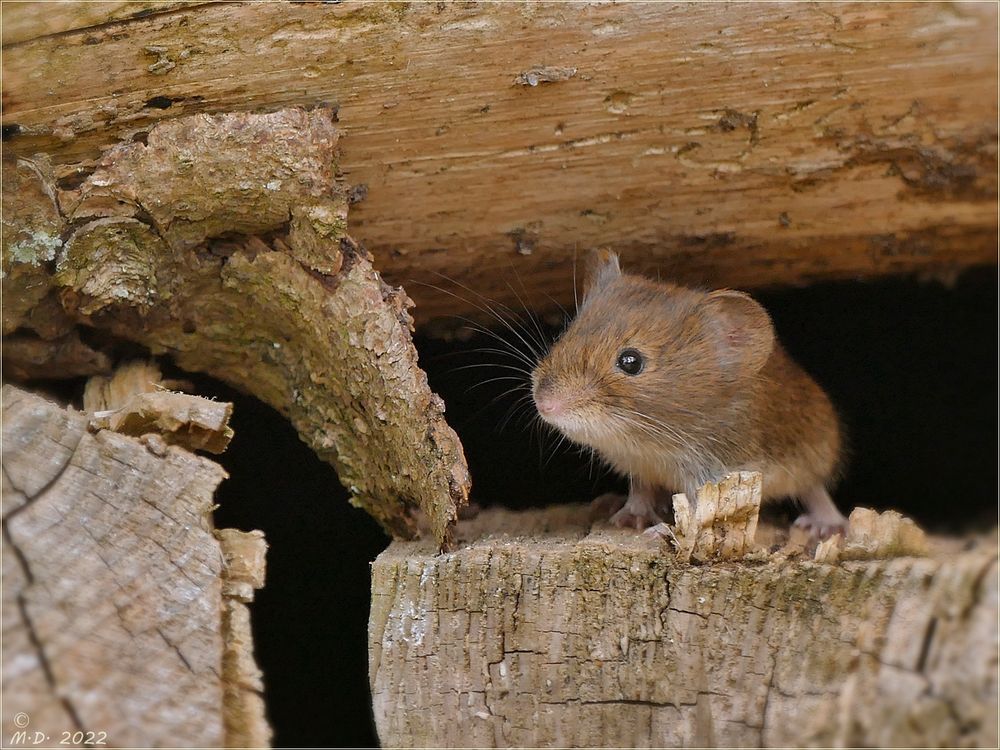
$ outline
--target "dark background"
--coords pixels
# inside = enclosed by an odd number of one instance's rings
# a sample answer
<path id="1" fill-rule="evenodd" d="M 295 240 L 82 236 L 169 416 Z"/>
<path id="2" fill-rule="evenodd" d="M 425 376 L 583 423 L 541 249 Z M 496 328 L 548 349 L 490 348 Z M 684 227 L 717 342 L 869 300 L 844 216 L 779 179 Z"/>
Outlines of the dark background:
<path id="1" fill-rule="evenodd" d="M 846 475 L 833 496 L 846 513 L 855 505 L 903 510 L 931 530 L 942 532 L 991 527 L 997 523 L 997 269 L 991 268 L 965 273 L 953 288 L 907 279 L 823 284 L 756 295 L 772 313 L 779 336 L 790 353 L 826 388 L 843 416 L 852 450 Z M 332 468 L 320 462 L 277 412 L 209 377 L 180 373 L 165 363 L 165 373 L 193 381 L 198 393 L 234 401 L 234 438 L 228 451 L 217 458 L 231 475 L 218 490 L 217 526 L 264 530 L 269 546 L 266 584 L 251 606 L 257 658 L 265 676 L 265 698 L 277 746 L 371 746 L 376 743 L 368 694 L 366 633 L 369 602 L 369 564 L 389 541 L 365 513 L 350 506 Z M 432 387 L 446 399 L 448 419 L 463 441 L 474 482 L 473 499 L 481 505 L 533 506 L 589 499 L 622 483 L 566 446 L 554 451 L 555 439 L 527 425 L 532 409 L 500 429 L 518 394 L 500 395 L 514 383 L 485 381 L 511 373 L 501 369 L 462 366 L 504 361 L 473 350 L 494 344 L 486 337 L 459 344 L 417 337 L 416 343 Z M 56 386 L 62 399 L 80 399 L 82 382 Z M 782 511 L 791 519 L 796 511 L 789 506 Z"/>
<path id="2" fill-rule="evenodd" d="M 780 337 L 791 354 L 826 388 L 841 412 L 853 446 L 847 472 L 834 496 L 845 512 L 855 505 L 903 510 L 931 529 L 948 532 L 997 523 L 997 277 L 993 268 L 965 274 L 953 288 L 910 280 L 835 283 L 757 294 L 772 314 Z M 369 564 L 389 541 L 367 515 L 349 505 L 332 469 L 318 460 L 276 412 L 211 380 L 199 379 L 202 391 L 235 401 L 235 440 L 221 459 L 232 477 L 220 486 L 217 525 L 264 529 L 269 545 L 267 584 L 252 607 L 257 655 L 265 676 L 267 706 L 278 746 L 375 745 L 368 694 L 366 632 L 369 596 Z M 487 368 L 456 369 L 466 365 L 503 361 L 469 350 L 493 344 L 485 337 L 462 344 L 416 339 L 431 385 L 446 399 L 449 421 L 463 440 L 474 481 L 473 498 L 482 505 L 501 504 L 516 507 L 588 499 L 619 482 L 566 447 L 553 453 L 553 442 L 513 418 L 502 432 L 497 428 L 511 410 L 515 395 L 487 404 L 514 383 L 478 383 L 511 373 Z"/>

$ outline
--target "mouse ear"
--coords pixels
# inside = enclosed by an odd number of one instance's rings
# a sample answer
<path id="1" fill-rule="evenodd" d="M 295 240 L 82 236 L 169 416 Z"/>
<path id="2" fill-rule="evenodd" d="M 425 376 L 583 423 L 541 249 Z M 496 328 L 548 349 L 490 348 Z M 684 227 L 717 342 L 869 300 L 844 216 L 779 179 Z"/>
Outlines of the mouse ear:
<path id="1" fill-rule="evenodd" d="M 729 290 L 721 290 L 708 293 L 705 303 L 709 323 L 714 332 L 721 363 L 727 368 L 738 368 L 755 373 L 761 369 L 767 361 L 774 347 L 775 335 L 770 317 L 762 306 L 745 293 Z"/>
<path id="2" fill-rule="evenodd" d="M 615 279 L 621 276 L 621 272 L 618 255 L 607 248 L 601 248 L 590 253 L 587 260 L 586 269 L 586 286 L 584 296 L 584 302 L 596 292 L 602 289 Z"/>

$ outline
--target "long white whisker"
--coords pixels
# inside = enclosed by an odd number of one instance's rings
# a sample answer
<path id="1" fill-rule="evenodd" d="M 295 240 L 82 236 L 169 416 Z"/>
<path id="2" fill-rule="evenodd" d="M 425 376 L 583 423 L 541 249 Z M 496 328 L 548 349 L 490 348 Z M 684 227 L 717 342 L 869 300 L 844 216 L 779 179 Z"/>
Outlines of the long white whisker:
<path id="1" fill-rule="evenodd" d="M 515 390 L 521 390 L 524 386 L 524 379 L 519 377 L 511 376 L 499 376 L 474 383 L 469 389 L 470 391 L 474 389 L 491 383 L 503 381 L 514 381 L 522 384 Z"/>
<path id="2" fill-rule="evenodd" d="M 476 363 L 474 364 L 464 365 L 452 369 L 450 372 L 454 372 L 471 369 L 484 368 L 509 370 L 530 376 L 530 371 L 524 368 L 511 365 L 495 363 Z"/>
<path id="3" fill-rule="evenodd" d="M 535 333 L 537 336 L 536 342 L 539 347 L 537 354 L 539 359 L 547 348 L 545 338 L 537 319 L 530 311 L 525 301 L 517 291 L 509 282 L 505 282 L 507 286 L 515 296 L 523 309 L 527 318 L 533 324 Z M 515 278 L 525 293 L 525 297 L 527 297 L 527 291 L 515 267 L 510 263 Z M 524 326 L 524 327 L 527 334 L 531 330 Z"/>
<path id="4" fill-rule="evenodd" d="M 573 286 L 575 311 L 579 315 L 579 305 L 577 289 L 577 249 L 574 244 L 573 265 Z"/>
<path id="5" fill-rule="evenodd" d="M 512 319 L 516 321 L 517 317 L 511 309 L 502 303 L 493 301 L 508 314 L 510 318 L 503 316 L 489 303 L 484 296 L 462 283 L 437 272 L 432 272 L 439 277 L 456 285 L 483 300 L 483 304 L 479 304 L 472 300 L 464 299 L 459 295 L 439 287 L 429 284 L 425 285 L 450 295 L 455 298 L 473 305 L 481 311 L 490 315 L 503 325 L 521 341 L 536 359 L 542 356 L 512 323 Z"/>

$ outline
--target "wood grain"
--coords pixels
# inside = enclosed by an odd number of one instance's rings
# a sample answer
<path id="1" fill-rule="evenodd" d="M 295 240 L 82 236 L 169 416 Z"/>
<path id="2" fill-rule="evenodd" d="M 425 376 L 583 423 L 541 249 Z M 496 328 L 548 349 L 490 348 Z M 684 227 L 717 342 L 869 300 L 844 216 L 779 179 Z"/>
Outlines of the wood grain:
<path id="1" fill-rule="evenodd" d="M 573 254 L 603 244 L 622 251 L 626 264 L 689 282 L 749 287 L 917 271 L 943 275 L 996 259 L 997 9 L 993 4 L 576 4 L 226 4 L 182 10 L 23 41 L 4 51 L 4 123 L 13 154 L 49 153 L 67 176 L 118 139 L 180 114 L 330 104 L 340 107 L 342 166 L 349 182 L 367 187 L 367 197 L 352 209 L 348 230 L 368 247 L 388 280 L 439 284 L 441 272 L 494 299 L 517 304 L 510 287 L 525 285 L 532 308 L 571 300 Z M 475 307 L 430 288 L 412 285 L 419 321 Z M 532 86 L 526 73 L 538 68 L 564 71 Z"/>
<path id="2" fill-rule="evenodd" d="M 939 539 L 932 557 L 826 564 L 777 558 L 696 566 L 680 563 L 660 545 L 627 531 L 589 527 L 586 507 L 574 506 L 516 513 L 494 509 L 458 526 L 456 552 L 440 556 L 427 544 L 395 542 L 373 563 L 369 663 L 376 723 L 382 745 L 397 747 L 454 746 L 489 747 L 786 747 L 995 746 L 997 741 L 997 557 L 995 532 L 973 541 L 960 553 L 958 543 Z"/>
<path id="3" fill-rule="evenodd" d="M 81 2 L 77 0 L 48 0 L 44 2 L 26 2 L 18 0 L 7 0 L 0 8 L 3 24 L 2 42 L 5 46 L 91 27 L 102 26 L 149 16 L 196 4 L 192 2 L 176 2 L 169 0 L 114 0 Z"/>
<path id="4" fill-rule="evenodd" d="M 220 545 L 212 534 L 213 491 L 226 474 L 219 465 L 176 447 L 155 450 L 153 444 L 106 430 L 91 432 L 86 414 L 65 409 L 7 385 L 3 389 L 3 735 L 6 743 L 18 728 L 49 735 L 48 746 L 68 745 L 97 744 L 125 747 L 221 747 L 233 731 L 260 747 L 270 740 L 261 704 L 227 716 L 223 696 L 238 690 L 234 669 L 223 672 L 223 651 L 236 649 L 244 662 L 254 663 L 248 630 L 234 643 L 221 612 L 242 604 L 225 600 L 223 588 L 226 578 Z M 19 712 L 28 715 L 28 727 L 15 720 Z M 88 741 L 75 732 L 94 732 Z"/>

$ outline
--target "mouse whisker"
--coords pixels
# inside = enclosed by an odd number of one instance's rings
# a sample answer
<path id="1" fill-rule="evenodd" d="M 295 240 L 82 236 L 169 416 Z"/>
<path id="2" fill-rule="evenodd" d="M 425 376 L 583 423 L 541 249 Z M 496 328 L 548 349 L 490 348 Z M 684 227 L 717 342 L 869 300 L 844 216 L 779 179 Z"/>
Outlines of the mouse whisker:
<path id="1" fill-rule="evenodd" d="M 532 314 L 525 301 L 513 286 L 507 280 L 506 285 L 515 296 L 523 309 L 526 317 L 533 324 L 534 330 L 537 335 L 536 341 L 539 346 L 539 351 L 536 355 L 540 358 L 549 347 L 549 345 L 538 321 L 536 316 Z M 511 268 L 517 280 L 525 294 L 525 298 L 529 295 L 516 269 L 511 262 Z"/>
<path id="2" fill-rule="evenodd" d="M 439 277 L 461 288 L 482 300 L 482 304 L 435 285 L 424 283 L 424 285 L 449 295 L 454 298 L 472 305 L 499 322 L 512 333 L 525 345 L 537 361 L 545 353 L 537 348 L 524 336 L 530 334 L 526 326 L 518 322 L 518 316 L 505 304 L 489 300 L 485 296 L 456 280 L 438 272 L 433 272 Z M 507 315 L 501 315 L 493 305 L 502 309 Z"/>
<path id="3" fill-rule="evenodd" d="M 574 245 L 573 262 L 572 270 L 573 272 L 573 289 L 575 313 L 579 315 L 579 304 L 577 286 L 577 249 Z"/>
<path id="4" fill-rule="evenodd" d="M 509 396 L 525 388 L 522 384 L 514 387 L 509 388 L 498 394 L 491 399 L 471 416 L 462 422 L 463 426 L 472 422 L 500 400 Z M 530 398 L 530 393 L 525 393 L 520 398 Z"/>
<path id="5" fill-rule="evenodd" d="M 620 422 L 637 429 L 650 437 L 659 438 L 664 438 L 690 451 L 694 451 L 711 454 L 699 440 L 649 416 L 638 411 L 622 409 L 634 415 L 640 419 L 634 419 L 617 415 Z"/>
<path id="6" fill-rule="evenodd" d="M 487 379 L 473 384 L 469 387 L 469 391 L 492 383 L 506 381 L 514 381 L 523 385 L 523 378 L 505 375 Z M 513 390 L 519 390 L 519 388 Z"/>
<path id="7" fill-rule="evenodd" d="M 482 351 L 490 351 L 508 356 L 513 356 L 526 364 L 530 367 L 534 367 L 537 362 L 537 358 L 533 359 L 519 349 L 516 345 L 499 335 L 496 331 L 480 326 L 470 319 L 456 316 L 459 319 L 464 321 L 469 329 L 493 339 L 503 345 L 507 348 L 502 350 L 494 349 L 482 349 Z"/>
<path id="8" fill-rule="evenodd" d="M 519 352 L 516 353 L 508 349 L 498 349 L 494 347 L 482 347 L 455 353 L 467 355 L 480 353 L 495 354 L 513 359 L 520 364 L 522 363 L 527 364 L 527 362 Z M 530 373 L 530 369 L 527 371 Z"/>
<path id="9" fill-rule="evenodd" d="M 524 394 L 512 405 L 507 414 L 498 427 L 498 432 L 502 432 L 509 423 L 515 418 L 522 419 L 526 416 L 531 420 L 533 402 L 531 401 L 530 394 Z"/>
<path id="10" fill-rule="evenodd" d="M 628 412 L 644 420 L 649 427 L 659 430 L 662 430 L 674 435 L 679 439 L 691 442 L 700 447 L 703 447 L 700 439 L 693 436 L 688 433 L 684 433 L 672 426 L 645 413 L 620 407 L 617 408 Z M 711 442 L 717 443 L 720 441 L 713 435 L 702 436 Z"/>
<path id="11" fill-rule="evenodd" d="M 449 372 L 456 372 L 464 370 L 481 368 L 500 369 L 512 371 L 520 373 L 530 377 L 530 371 L 522 367 L 512 365 L 492 363 L 475 363 L 454 368 Z"/>
<path id="12" fill-rule="evenodd" d="M 544 470 L 555 456 L 556 456 L 561 448 L 566 444 L 567 440 L 566 436 L 562 433 L 557 431 L 555 434 L 558 436 L 558 440 L 552 449 L 549 455 L 541 465 L 541 468 Z"/>

